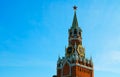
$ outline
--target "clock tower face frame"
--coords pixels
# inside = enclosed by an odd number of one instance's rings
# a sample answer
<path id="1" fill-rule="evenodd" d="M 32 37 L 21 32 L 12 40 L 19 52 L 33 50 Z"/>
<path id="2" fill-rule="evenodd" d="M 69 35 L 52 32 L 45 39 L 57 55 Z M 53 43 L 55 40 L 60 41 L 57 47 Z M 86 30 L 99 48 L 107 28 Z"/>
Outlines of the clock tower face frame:
<path id="1" fill-rule="evenodd" d="M 67 56 L 69 56 L 73 53 L 74 49 L 72 46 L 69 46 L 66 51 Z"/>
<path id="2" fill-rule="evenodd" d="M 81 46 L 83 45 L 78 45 L 78 46 L 77 50 L 79 55 L 81 56 L 79 57 L 85 57 L 85 49 Z"/>

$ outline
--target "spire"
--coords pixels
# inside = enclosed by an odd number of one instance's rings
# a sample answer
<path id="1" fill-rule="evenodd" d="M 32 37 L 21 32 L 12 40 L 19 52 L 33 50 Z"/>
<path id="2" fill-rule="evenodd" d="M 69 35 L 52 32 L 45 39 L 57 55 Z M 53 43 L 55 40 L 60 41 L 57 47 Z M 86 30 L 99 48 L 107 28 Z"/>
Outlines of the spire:
<path id="1" fill-rule="evenodd" d="M 74 11 L 74 16 L 72 24 L 72 28 L 77 28 L 78 27 L 78 23 L 77 19 L 76 12 L 77 7 L 75 6 L 73 7 Z"/>

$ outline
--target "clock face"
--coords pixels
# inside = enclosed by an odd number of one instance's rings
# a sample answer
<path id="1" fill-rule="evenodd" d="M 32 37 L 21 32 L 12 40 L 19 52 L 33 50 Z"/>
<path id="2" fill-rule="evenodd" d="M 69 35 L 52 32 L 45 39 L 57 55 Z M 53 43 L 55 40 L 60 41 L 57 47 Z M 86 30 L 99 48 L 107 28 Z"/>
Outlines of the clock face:
<path id="1" fill-rule="evenodd" d="M 84 57 L 84 48 L 80 45 L 79 45 L 77 50 L 78 50 L 79 55 L 82 57 Z"/>
<path id="2" fill-rule="evenodd" d="M 67 50 L 68 55 L 69 54 L 72 53 L 72 47 L 68 47 Z"/>

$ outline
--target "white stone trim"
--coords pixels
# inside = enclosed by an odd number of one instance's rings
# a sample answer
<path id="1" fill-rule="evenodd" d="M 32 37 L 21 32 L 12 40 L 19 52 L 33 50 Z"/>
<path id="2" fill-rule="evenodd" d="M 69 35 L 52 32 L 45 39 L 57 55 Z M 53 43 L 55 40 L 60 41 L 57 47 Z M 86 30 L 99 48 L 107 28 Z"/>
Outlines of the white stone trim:
<path id="1" fill-rule="evenodd" d="M 61 75 L 62 77 L 71 76 L 71 64 L 66 60 L 68 59 L 66 59 L 63 64 L 61 71 Z M 66 62 L 67 64 L 68 62 L 69 68 L 70 66 L 69 75 L 63 76 L 63 68 Z"/>
<path id="2" fill-rule="evenodd" d="M 61 69 L 61 67 L 57 67 L 57 69 Z"/>
<path id="3" fill-rule="evenodd" d="M 77 40 L 81 41 L 81 38 L 72 38 L 72 37 L 68 40 L 72 41 L 70 40 Z"/>
<path id="4" fill-rule="evenodd" d="M 76 63 L 70 65 L 73 66 L 77 66 L 75 65 L 85 68 L 92 70 L 93 70 L 93 68 L 85 66 L 86 65 L 77 64 L 79 63 L 75 64 Z"/>

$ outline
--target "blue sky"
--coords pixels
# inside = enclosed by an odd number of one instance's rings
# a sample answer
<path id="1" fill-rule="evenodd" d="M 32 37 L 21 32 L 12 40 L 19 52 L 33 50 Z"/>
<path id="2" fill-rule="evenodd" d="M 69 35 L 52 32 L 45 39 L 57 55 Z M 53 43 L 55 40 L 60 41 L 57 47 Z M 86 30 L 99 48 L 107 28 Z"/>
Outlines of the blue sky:
<path id="1" fill-rule="evenodd" d="M 83 31 L 82 35 L 83 37 L 83 46 L 85 47 L 86 53 L 86 57 L 90 57 L 91 56 L 93 57 L 94 65 L 94 69 L 95 77 L 119 77 L 120 75 L 120 4 L 119 6 L 120 2 L 119 0 L 0 0 L 0 55 L 0 77 L 52 77 L 53 74 L 56 74 L 56 62 L 58 57 L 59 56 L 57 55 L 64 56 L 65 48 L 68 44 L 68 29 L 71 27 L 73 18 L 73 14 L 74 12 L 72 7 L 75 5 L 78 7 L 77 12 L 77 16 L 79 24 Z"/>

